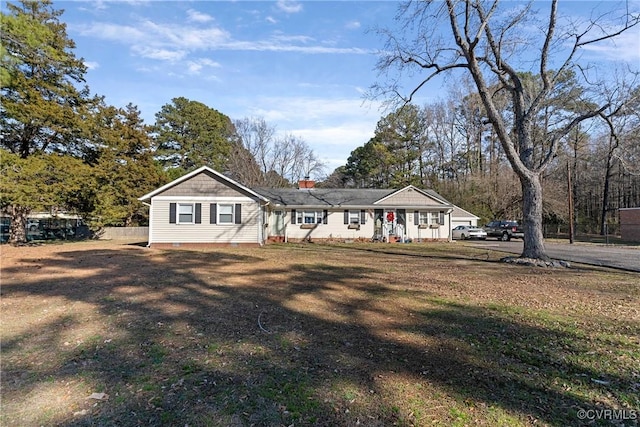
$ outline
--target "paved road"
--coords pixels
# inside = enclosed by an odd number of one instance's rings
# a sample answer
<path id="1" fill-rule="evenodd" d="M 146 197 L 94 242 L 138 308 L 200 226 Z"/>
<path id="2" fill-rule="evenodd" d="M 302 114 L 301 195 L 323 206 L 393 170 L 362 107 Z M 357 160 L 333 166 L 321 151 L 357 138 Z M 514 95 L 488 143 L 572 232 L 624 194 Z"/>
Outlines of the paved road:
<path id="1" fill-rule="evenodd" d="M 560 243 L 552 243 L 546 242 L 545 247 L 549 256 L 554 259 L 562 260 L 599 266 L 603 266 L 630 271 L 640 272 L 640 247 L 581 243 L 568 244 Z M 509 253 L 520 254 L 522 250 L 523 242 L 520 240 L 515 240 L 508 242 L 503 242 L 492 240 L 484 241 L 466 241 L 465 244 L 469 244 L 477 247 L 484 247 Z"/>

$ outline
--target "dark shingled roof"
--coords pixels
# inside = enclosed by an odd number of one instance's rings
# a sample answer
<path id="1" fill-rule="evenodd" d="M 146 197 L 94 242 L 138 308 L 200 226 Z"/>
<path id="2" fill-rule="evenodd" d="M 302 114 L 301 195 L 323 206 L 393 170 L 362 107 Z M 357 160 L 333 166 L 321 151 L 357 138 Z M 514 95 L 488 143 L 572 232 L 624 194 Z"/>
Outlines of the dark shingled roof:
<path id="1" fill-rule="evenodd" d="M 398 191 L 397 189 L 332 189 L 320 188 L 306 189 L 284 188 L 252 188 L 252 190 L 268 199 L 273 203 L 285 206 L 307 206 L 311 207 L 318 206 L 326 207 L 357 206 L 372 206 L 376 202 Z M 436 193 L 430 190 L 419 190 L 439 200 L 441 200 L 446 204 L 451 204 Z"/>

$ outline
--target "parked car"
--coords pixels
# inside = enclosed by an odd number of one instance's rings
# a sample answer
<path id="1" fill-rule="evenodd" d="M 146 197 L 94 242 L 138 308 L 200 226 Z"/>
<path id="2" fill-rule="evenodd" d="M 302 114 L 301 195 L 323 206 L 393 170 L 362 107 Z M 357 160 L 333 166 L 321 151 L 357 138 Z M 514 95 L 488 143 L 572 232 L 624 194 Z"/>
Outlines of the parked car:
<path id="1" fill-rule="evenodd" d="M 487 234 L 482 228 L 466 225 L 459 225 L 452 230 L 452 238 L 455 239 L 465 240 L 466 239 L 478 239 L 483 240 L 487 238 Z"/>
<path id="2" fill-rule="evenodd" d="M 513 238 L 524 238 L 524 233 L 522 228 L 517 221 L 495 220 L 483 227 L 484 231 L 487 233 L 487 237 L 494 237 L 498 239 L 498 240 L 507 241 L 511 240 Z"/>
<path id="3" fill-rule="evenodd" d="M 28 219 L 26 228 L 28 233 L 33 233 L 37 232 L 39 228 L 40 222 L 38 219 Z"/>

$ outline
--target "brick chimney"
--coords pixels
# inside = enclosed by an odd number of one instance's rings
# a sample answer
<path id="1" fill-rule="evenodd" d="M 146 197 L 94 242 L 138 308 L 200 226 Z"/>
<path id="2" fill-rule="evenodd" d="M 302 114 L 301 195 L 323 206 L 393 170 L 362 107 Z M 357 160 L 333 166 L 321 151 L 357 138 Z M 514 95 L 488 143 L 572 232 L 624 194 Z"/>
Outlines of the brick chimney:
<path id="1" fill-rule="evenodd" d="M 301 189 L 313 189 L 315 186 L 315 182 L 314 180 L 310 180 L 309 177 L 305 177 L 304 179 L 299 180 L 298 188 Z"/>

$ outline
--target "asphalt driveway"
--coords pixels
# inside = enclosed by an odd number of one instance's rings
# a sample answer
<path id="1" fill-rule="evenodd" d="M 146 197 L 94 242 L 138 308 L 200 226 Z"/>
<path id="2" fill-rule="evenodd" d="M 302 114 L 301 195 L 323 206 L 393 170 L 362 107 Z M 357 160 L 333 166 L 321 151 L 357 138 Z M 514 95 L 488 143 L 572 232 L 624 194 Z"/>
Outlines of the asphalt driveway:
<path id="1" fill-rule="evenodd" d="M 609 267 L 629 271 L 640 272 L 640 247 L 628 246 L 594 244 L 588 243 L 557 243 L 545 242 L 545 247 L 549 256 L 554 259 L 599 266 Z M 520 240 L 513 240 L 509 242 L 504 242 L 492 240 L 485 241 L 466 241 L 463 243 L 479 247 L 485 247 L 489 249 L 516 254 L 520 254 L 524 243 Z"/>

